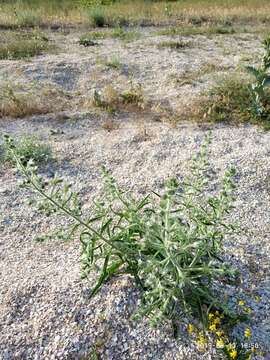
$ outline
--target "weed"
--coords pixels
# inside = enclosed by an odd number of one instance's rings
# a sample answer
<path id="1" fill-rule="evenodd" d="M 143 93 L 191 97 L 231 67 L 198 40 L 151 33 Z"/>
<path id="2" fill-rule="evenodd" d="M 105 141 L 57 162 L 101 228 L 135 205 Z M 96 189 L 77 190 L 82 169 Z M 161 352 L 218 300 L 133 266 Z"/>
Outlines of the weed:
<path id="1" fill-rule="evenodd" d="M 250 108 L 251 112 L 253 113 L 255 117 L 262 118 L 270 118 L 270 109 L 269 94 L 266 90 L 270 85 L 270 76 L 269 72 L 270 66 L 270 37 L 263 41 L 263 45 L 265 52 L 264 57 L 263 55 L 261 66 L 257 68 L 253 66 L 247 66 L 246 69 L 251 75 L 255 77 L 255 81 L 249 86 L 252 98 L 252 104 Z"/>
<path id="2" fill-rule="evenodd" d="M 52 151 L 49 146 L 42 143 L 34 136 L 23 136 L 16 141 L 15 144 L 17 151 L 17 155 L 22 163 L 23 165 L 27 164 L 30 159 L 34 161 L 37 165 L 48 162 L 52 160 Z M 1 159 L 2 157 L 2 162 L 8 162 L 14 164 L 14 159 L 10 150 L 4 142 L 1 149 L 2 154 Z"/>
<path id="3" fill-rule="evenodd" d="M 207 194 L 209 179 L 207 175 L 209 168 L 208 157 L 209 137 L 202 147 L 198 155 L 194 157 L 191 169 L 191 175 L 181 185 L 176 178 L 168 179 L 163 194 L 152 193 L 141 199 L 137 199 L 119 188 L 116 182 L 107 170 L 103 169 L 105 185 L 104 195 L 96 203 L 92 213 L 83 215 L 77 199 L 77 194 L 56 178 L 48 180 L 37 175 L 37 168 L 31 160 L 26 165 L 21 161 L 15 143 L 6 136 L 6 144 L 16 163 L 19 170 L 25 179 L 24 186 L 39 194 L 38 202 L 47 214 L 60 212 L 66 214 L 73 222 L 74 235 L 78 234 L 81 242 L 81 260 L 82 278 L 87 278 L 93 268 L 99 268 L 99 276 L 90 296 L 95 295 L 107 280 L 113 276 L 125 273 L 130 274 L 141 291 L 142 301 L 135 317 L 149 316 L 153 324 L 166 319 L 173 319 L 180 308 L 183 313 L 191 312 L 199 316 L 204 307 L 212 306 L 226 308 L 212 293 L 211 284 L 218 281 L 222 282 L 233 276 L 233 272 L 222 260 L 222 242 L 225 235 L 235 232 L 234 227 L 226 222 L 227 213 L 232 209 L 234 183 L 232 179 L 235 173 L 233 169 L 227 169 L 222 182 L 220 193 L 215 196 Z"/>

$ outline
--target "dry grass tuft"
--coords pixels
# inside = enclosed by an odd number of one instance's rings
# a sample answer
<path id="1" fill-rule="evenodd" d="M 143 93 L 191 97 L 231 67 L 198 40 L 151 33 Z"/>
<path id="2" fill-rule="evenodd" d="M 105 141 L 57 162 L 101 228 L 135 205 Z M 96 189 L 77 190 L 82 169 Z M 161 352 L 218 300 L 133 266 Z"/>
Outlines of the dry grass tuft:
<path id="1" fill-rule="evenodd" d="M 58 90 L 51 87 L 46 87 L 46 86 L 41 89 L 25 89 L 22 85 L 18 84 L 2 84 L 0 91 L 0 118 L 10 117 L 13 118 L 23 118 L 29 116 L 45 114 L 59 111 L 63 110 L 66 104 L 66 99 L 65 94 Z"/>

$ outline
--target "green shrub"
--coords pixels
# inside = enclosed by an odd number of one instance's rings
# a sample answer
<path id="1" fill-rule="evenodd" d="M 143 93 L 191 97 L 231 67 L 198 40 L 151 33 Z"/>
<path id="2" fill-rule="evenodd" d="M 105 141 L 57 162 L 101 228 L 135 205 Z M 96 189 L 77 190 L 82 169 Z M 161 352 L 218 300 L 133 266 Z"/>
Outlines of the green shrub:
<path id="1" fill-rule="evenodd" d="M 23 136 L 14 142 L 16 147 L 17 155 L 22 163 L 22 164 L 26 165 L 31 158 L 36 164 L 46 163 L 52 159 L 52 152 L 50 147 L 40 142 L 36 137 L 32 136 Z M 14 159 L 10 150 L 8 146 L 4 143 L 1 147 L 2 159 L 2 162 L 9 162 L 14 163 Z"/>
<path id="2" fill-rule="evenodd" d="M 98 269 L 99 273 L 95 286 L 92 290 L 91 296 L 95 295 L 105 282 L 115 275 L 130 274 L 141 291 L 142 301 L 135 317 L 149 316 L 154 324 L 158 321 L 169 318 L 173 319 L 179 309 L 183 312 L 191 312 L 198 315 L 202 313 L 206 307 L 226 308 L 212 292 L 212 283 L 225 282 L 232 277 L 233 272 L 224 262 L 222 255 L 222 243 L 225 235 L 234 232 L 234 227 L 225 220 L 232 207 L 234 185 L 232 178 L 235 173 L 233 169 L 227 170 L 223 179 L 220 191 L 216 196 L 208 192 L 209 181 L 208 145 L 209 137 L 193 160 L 190 175 L 181 185 L 176 178 L 169 179 L 162 194 L 154 192 L 140 199 L 125 192 L 119 188 L 116 182 L 107 170 L 103 169 L 105 187 L 103 196 L 96 202 L 92 214 L 83 214 L 76 192 L 56 178 L 48 180 L 37 175 L 37 169 L 31 161 L 25 165 L 21 160 L 15 143 L 7 136 L 6 143 L 19 170 L 25 179 L 24 185 L 39 194 L 38 201 L 39 205 L 47 214 L 62 212 L 73 222 L 71 233 L 79 236 L 81 245 L 81 260 L 82 278 L 87 278 L 94 269 Z"/>

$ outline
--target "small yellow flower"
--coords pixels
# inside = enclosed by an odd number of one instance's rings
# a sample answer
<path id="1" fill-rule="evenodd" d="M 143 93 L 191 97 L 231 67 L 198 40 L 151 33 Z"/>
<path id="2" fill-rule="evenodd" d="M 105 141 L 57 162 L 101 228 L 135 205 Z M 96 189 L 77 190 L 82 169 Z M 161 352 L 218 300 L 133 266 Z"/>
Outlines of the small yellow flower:
<path id="1" fill-rule="evenodd" d="M 228 350 L 235 350 L 235 344 L 231 343 L 230 343 L 226 346 Z"/>
<path id="2" fill-rule="evenodd" d="M 245 333 L 245 337 L 249 338 L 250 336 L 251 338 L 251 329 L 250 328 L 246 328 L 245 331 L 244 335 Z"/>
<path id="3" fill-rule="evenodd" d="M 237 355 L 237 351 L 234 349 L 230 351 L 229 354 L 230 358 L 232 359 L 236 359 L 238 354 Z"/>
<path id="4" fill-rule="evenodd" d="M 208 319 L 211 320 L 213 317 L 214 319 L 214 314 L 213 313 L 209 313 L 208 315 Z"/>
<path id="5" fill-rule="evenodd" d="M 216 331 L 216 335 L 219 337 L 221 337 L 223 335 L 223 331 Z"/>
<path id="6" fill-rule="evenodd" d="M 216 347 L 219 348 L 223 348 L 225 344 L 224 343 L 223 339 L 218 339 L 216 342 Z"/>
<path id="7" fill-rule="evenodd" d="M 243 306 L 247 303 L 243 300 L 239 300 L 238 303 L 238 305 Z"/>
<path id="8" fill-rule="evenodd" d="M 198 336 L 197 344 L 199 348 L 199 350 L 204 350 L 207 343 L 207 341 L 204 335 L 202 334 L 204 333 L 200 333 L 199 338 Z"/>
<path id="9" fill-rule="evenodd" d="M 221 321 L 220 322 L 220 318 L 216 318 L 213 320 L 213 324 L 218 325 L 219 325 Z"/>
<path id="10" fill-rule="evenodd" d="M 260 302 L 261 299 L 260 296 L 256 295 L 255 297 L 255 301 L 258 302 Z"/>
<path id="11" fill-rule="evenodd" d="M 244 310 L 245 312 L 250 313 L 252 312 L 250 311 L 252 311 L 250 307 L 245 307 Z"/>
<path id="12" fill-rule="evenodd" d="M 219 311 L 217 311 L 219 310 L 215 311 L 215 315 L 218 315 L 216 316 L 220 315 Z"/>
<path id="13" fill-rule="evenodd" d="M 194 331 L 194 327 L 190 322 L 187 327 L 187 330 L 189 334 L 192 334 Z"/>
<path id="14" fill-rule="evenodd" d="M 216 324 L 212 324 L 209 326 L 209 330 L 213 332 L 217 331 L 216 330 Z"/>

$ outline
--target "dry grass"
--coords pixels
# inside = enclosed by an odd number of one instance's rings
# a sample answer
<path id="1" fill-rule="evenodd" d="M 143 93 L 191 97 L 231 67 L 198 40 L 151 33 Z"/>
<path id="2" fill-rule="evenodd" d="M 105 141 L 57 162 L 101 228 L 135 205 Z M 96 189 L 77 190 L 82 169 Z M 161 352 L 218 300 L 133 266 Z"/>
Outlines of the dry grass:
<path id="1" fill-rule="evenodd" d="M 228 70 L 228 67 L 223 66 L 215 63 L 210 62 L 204 64 L 197 70 L 196 71 L 188 70 L 185 72 L 180 76 L 176 74 L 172 76 L 174 82 L 181 86 L 188 85 L 192 84 L 197 81 L 204 76 L 210 74 L 219 72 L 223 72 Z"/>
<path id="2" fill-rule="evenodd" d="M 88 108 L 95 107 L 106 111 L 111 114 L 124 110 L 126 111 L 135 112 L 141 111 L 145 109 L 147 105 L 147 103 L 144 97 L 143 90 L 139 84 L 135 84 L 131 83 L 130 87 L 124 91 L 120 91 L 109 85 L 104 88 L 102 92 L 95 91 L 94 95 L 92 99 L 86 99 L 83 104 L 83 107 Z"/>
<path id="3" fill-rule="evenodd" d="M 0 118 L 10 117 L 13 118 L 21 118 L 29 116 L 44 114 L 60 111 L 64 109 L 66 105 L 66 101 L 65 94 L 61 93 L 60 91 L 53 88 L 44 86 L 42 89 L 34 89 L 36 88 L 28 89 L 24 88 L 21 84 L 1 84 L 0 95 Z"/>
<path id="4" fill-rule="evenodd" d="M 106 24 L 112 25 L 123 24 L 190 24 L 194 25 L 211 24 L 221 24 L 225 25 L 236 24 L 258 24 L 270 22 L 270 4 L 268 0 L 261 0 L 257 1 L 251 0 L 229 0 L 231 1 L 216 0 L 213 6 L 213 0 L 185 0 L 174 2 L 170 2 L 170 12 L 166 10 L 167 5 L 165 1 L 153 2 L 140 0 L 136 1 L 127 0 L 125 1 L 119 1 L 102 9 L 105 19 Z M 82 25 L 89 24 L 89 11 L 79 6 L 77 1 L 65 0 L 60 2 L 55 0 L 48 0 L 45 2 L 41 0 L 23 0 L 19 1 L 5 2 L 1 4 L 0 21 L 0 27 L 48 26 L 53 24 L 66 25 Z"/>

